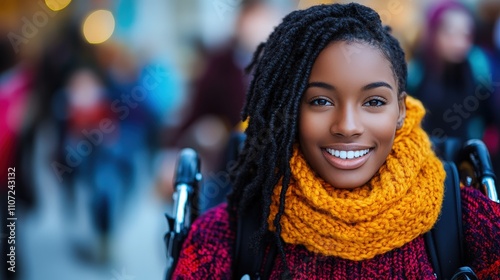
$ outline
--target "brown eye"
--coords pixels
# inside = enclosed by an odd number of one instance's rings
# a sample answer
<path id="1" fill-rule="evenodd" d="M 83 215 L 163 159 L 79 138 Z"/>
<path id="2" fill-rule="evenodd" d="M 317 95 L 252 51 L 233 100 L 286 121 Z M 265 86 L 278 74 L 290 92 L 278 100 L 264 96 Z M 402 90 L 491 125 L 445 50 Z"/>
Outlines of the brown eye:
<path id="1" fill-rule="evenodd" d="M 372 99 L 368 101 L 363 105 L 365 106 L 374 107 L 378 107 L 382 106 L 386 104 L 384 101 L 377 99 Z"/>
<path id="2" fill-rule="evenodd" d="M 312 100 L 310 103 L 311 105 L 316 106 L 329 106 L 334 105 L 331 102 L 323 98 L 319 98 Z"/>

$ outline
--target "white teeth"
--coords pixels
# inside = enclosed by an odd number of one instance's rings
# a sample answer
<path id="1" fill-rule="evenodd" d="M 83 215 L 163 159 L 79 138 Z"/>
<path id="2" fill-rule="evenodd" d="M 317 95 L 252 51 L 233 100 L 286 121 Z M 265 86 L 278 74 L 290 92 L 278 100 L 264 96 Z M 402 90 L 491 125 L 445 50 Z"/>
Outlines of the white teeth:
<path id="1" fill-rule="evenodd" d="M 330 154 L 336 157 L 338 157 L 342 159 L 351 159 L 360 157 L 366 155 L 369 151 L 369 149 L 352 151 L 352 150 L 349 151 L 345 151 L 332 149 L 327 148 L 326 151 Z"/>

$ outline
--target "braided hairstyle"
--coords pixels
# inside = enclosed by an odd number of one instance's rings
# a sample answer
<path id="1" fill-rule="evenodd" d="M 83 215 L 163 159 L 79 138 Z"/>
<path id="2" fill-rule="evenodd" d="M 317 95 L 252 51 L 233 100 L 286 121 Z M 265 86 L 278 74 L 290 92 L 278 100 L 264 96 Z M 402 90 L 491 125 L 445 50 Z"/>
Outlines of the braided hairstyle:
<path id="1" fill-rule="evenodd" d="M 280 252 L 284 260 L 283 242 L 280 237 L 281 231 L 280 220 L 284 211 L 285 195 L 290 181 L 291 171 L 289 162 L 292 156 L 293 144 L 297 142 L 298 121 L 301 98 L 306 89 L 311 70 L 317 56 L 328 44 L 334 41 L 360 42 L 376 47 L 390 61 L 398 86 L 398 91 L 401 96 L 405 88 L 407 71 L 404 53 L 397 40 L 390 34 L 390 29 L 382 25 L 379 15 L 372 9 L 355 3 L 314 6 L 305 10 L 294 11 L 285 17 L 281 24 L 277 26 L 266 42 L 258 46 L 249 68 L 253 75 L 242 114 L 242 120 L 249 120 L 246 132 L 246 140 L 232 174 L 234 188 L 228 199 L 228 208 L 233 221 L 248 210 L 250 206 L 259 203 L 262 215 L 261 224 L 256 243 L 260 243 L 268 228 L 267 219 L 274 187 L 281 181 L 282 185 L 279 210 L 273 222 L 276 229 L 274 234 Z"/>

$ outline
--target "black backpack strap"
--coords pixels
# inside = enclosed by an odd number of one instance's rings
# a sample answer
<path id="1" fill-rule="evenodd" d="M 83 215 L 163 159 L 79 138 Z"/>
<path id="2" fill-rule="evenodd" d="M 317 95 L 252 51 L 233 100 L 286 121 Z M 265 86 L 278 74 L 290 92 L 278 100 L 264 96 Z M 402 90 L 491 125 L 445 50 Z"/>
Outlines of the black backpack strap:
<path id="1" fill-rule="evenodd" d="M 252 236 L 259 229 L 258 216 L 258 211 L 250 211 L 243 215 L 238 217 L 237 226 L 235 248 L 235 254 L 233 268 L 234 275 L 233 279 L 241 279 L 246 274 L 250 275 L 250 279 L 255 279 L 257 272 L 258 274 L 259 269 L 258 265 L 261 264 L 257 260 L 256 252 L 251 247 L 251 240 Z"/>
<path id="2" fill-rule="evenodd" d="M 256 252 L 255 248 L 252 247 L 252 237 L 258 232 L 260 225 L 261 212 L 259 207 L 260 203 L 255 203 L 244 215 L 238 217 L 235 247 L 235 255 L 233 259 L 233 279 L 253 279 L 268 279 L 273 265 L 276 253 L 276 249 L 274 243 L 267 246 L 266 244 L 262 244 L 260 249 Z M 249 278 L 241 278 L 247 274 Z"/>
<path id="3" fill-rule="evenodd" d="M 451 162 L 443 161 L 446 173 L 444 197 L 441 213 L 439 218 L 431 231 L 427 232 L 424 236 L 428 252 L 435 272 L 438 279 L 451 279 L 464 263 L 463 234 L 459 174 L 456 165 Z"/>

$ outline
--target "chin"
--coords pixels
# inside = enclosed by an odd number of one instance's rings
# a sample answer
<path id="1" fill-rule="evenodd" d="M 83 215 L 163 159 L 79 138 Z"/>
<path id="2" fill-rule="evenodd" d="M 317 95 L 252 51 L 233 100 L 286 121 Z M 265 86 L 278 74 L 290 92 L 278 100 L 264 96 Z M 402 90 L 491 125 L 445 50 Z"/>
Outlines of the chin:
<path id="1" fill-rule="evenodd" d="M 359 180 L 355 180 L 357 181 L 351 180 L 347 180 L 345 181 L 326 181 L 333 187 L 339 189 L 347 189 L 347 190 L 351 189 L 355 189 L 364 185 L 369 181 Z"/>

